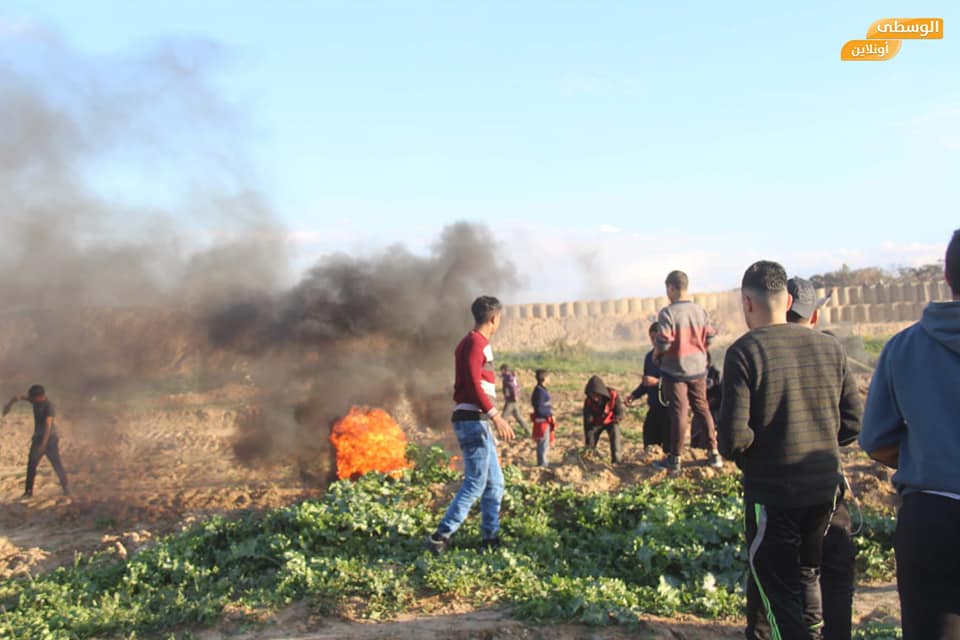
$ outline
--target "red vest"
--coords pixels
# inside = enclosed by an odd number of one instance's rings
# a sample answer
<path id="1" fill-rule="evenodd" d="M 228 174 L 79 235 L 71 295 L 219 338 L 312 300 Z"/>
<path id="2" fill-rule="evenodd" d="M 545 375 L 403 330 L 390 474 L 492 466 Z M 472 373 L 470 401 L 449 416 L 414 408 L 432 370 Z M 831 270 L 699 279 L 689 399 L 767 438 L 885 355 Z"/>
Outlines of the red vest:
<path id="1" fill-rule="evenodd" d="M 615 389 L 609 387 L 610 395 L 609 400 L 602 406 L 596 404 L 589 398 L 585 401 L 588 403 L 592 417 L 592 424 L 595 426 L 605 426 L 615 422 L 615 410 L 618 393 Z"/>

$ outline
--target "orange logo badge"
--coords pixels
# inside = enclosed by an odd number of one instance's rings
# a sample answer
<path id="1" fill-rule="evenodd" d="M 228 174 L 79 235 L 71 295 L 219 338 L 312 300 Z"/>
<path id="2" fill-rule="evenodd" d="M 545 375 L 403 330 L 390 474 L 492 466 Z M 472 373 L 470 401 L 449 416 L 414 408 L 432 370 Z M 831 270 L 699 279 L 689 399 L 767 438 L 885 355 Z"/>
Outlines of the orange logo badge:
<path id="1" fill-rule="evenodd" d="M 866 38 L 871 39 L 943 39 L 943 18 L 887 18 L 874 21 L 868 28 Z"/>
<path id="2" fill-rule="evenodd" d="M 851 40 L 844 44 L 841 51 L 841 60 L 848 61 L 877 61 L 888 60 L 896 56 L 902 46 L 900 40 L 875 40 L 859 39 L 857 40 Z"/>

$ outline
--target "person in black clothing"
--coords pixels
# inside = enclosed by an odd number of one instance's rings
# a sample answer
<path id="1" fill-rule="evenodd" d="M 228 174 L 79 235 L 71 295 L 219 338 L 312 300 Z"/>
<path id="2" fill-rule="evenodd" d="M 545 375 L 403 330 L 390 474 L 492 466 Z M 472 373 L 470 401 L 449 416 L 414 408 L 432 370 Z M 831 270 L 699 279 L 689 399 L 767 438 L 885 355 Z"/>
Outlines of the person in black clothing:
<path id="1" fill-rule="evenodd" d="M 618 391 L 606 385 L 599 376 L 594 375 L 589 380 L 585 388 L 586 397 L 583 408 L 585 443 L 588 448 L 596 449 L 601 434 L 607 431 L 610 442 L 611 456 L 613 464 L 620 463 L 620 439 L 619 424 L 624 416 L 624 407 Z"/>
<path id="2" fill-rule="evenodd" d="M 784 268 L 775 262 L 763 261 L 751 265 L 744 274 L 741 293 L 745 319 L 750 331 L 728 348 L 724 361 L 723 396 L 718 434 L 721 453 L 741 467 L 746 515 L 746 530 L 750 575 L 761 601 L 774 638 L 820 638 L 823 624 L 819 577 L 823 544 L 841 481 L 839 445 L 853 442 L 860 430 L 861 402 L 842 347 L 835 339 L 785 320 L 791 302 Z"/>
<path id="3" fill-rule="evenodd" d="M 661 383 L 661 370 L 654 360 L 654 349 L 650 350 L 645 357 L 641 384 L 632 392 L 625 402 L 626 406 L 631 406 L 634 401 L 645 395 L 647 399 L 648 408 L 643 425 L 643 442 L 645 450 L 649 452 L 654 445 L 665 447 L 668 443 L 670 432 L 670 419 L 667 410 L 668 404 L 663 395 Z M 650 327 L 648 331 L 651 343 L 655 348 L 655 342 L 659 329 L 658 323 L 654 322 Z"/>
<path id="4" fill-rule="evenodd" d="M 852 519 L 844 498 L 847 490 L 846 482 L 842 482 L 838 499 L 823 543 L 820 573 L 820 589 L 823 611 L 823 640 L 850 640 L 852 631 L 852 609 L 855 581 L 855 562 L 856 550 L 852 535 Z M 786 285 L 793 302 L 787 313 L 787 322 L 814 328 L 819 318 L 819 309 L 830 297 L 817 300 L 813 284 L 803 278 L 791 278 Z M 771 638 L 770 627 L 763 610 L 763 604 L 755 582 L 750 580 L 747 590 L 747 637 L 765 640 Z"/>
<path id="5" fill-rule="evenodd" d="M 533 425 L 532 436 L 537 444 L 537 465 L 544 467 L 548 466 L 547 457 L 550 447 L 555 439 L 554 433 L 556 426 L 550 395 L 545 386 L 549 373 L 543 369 L 537 369 L 535 373 L 537 384 L 531 396 L 531 402 L 533 409 L 531 420 Z"/>
<path id="6" fill-rule="evenodd" d="M 59 439 L 54 425 L 56 412 L 54 406 L 46 396 L 44 388 L 39 385 L 34 385 L 29 388 L 27 395 L 19 395 L 12 397 L 4 407 L 2 413 L 5 417 L 15 403 L 22 400 L 30 402 L 33 406 L 35 422 L 35 429 L 31 443 L 28 460 L 24 497 L 31 497 L 33 493 L 34 483 L 38 465 L 43 456 L 47 456 L 57 475 L 64 495 L 69 495 L 66 473 L 61 462 L 59 450 Z"/>

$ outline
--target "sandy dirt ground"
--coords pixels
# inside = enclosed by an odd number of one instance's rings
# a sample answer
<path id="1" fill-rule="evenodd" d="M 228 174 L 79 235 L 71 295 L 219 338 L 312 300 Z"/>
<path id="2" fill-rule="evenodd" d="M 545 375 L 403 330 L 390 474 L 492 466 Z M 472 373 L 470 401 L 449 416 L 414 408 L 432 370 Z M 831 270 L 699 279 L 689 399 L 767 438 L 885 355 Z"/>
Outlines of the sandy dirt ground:
<path id="1" fill-rule="evenodd" d="M 149 397 L 149 401 L 101 406 L 89 398 L 58 399 L 55 389 L 50 394 L 57 406 L 62 458 L 70 476 L 72 497 L 63 497 L 48 461 L 41 461 L 34 498 L 21 501 L 28 444 L 33 425 L 29 406 L 21 403 L 0 425 L 0 575 L 35 574 L 72 560 L 76 552 L 107 550 L 124 557 L 159 536 L 213 513 L 276 507 L 322 493 L 322 485 L 308 481 L 293 460 L 276 460 L 268 466 L 249 468 L 237 463 L 233 449 L 237 414 L 258 401 L 256 388 L 236 383 L 204 394 L 195 393 Z M 409 617 L 376 624 L 344 620 L 315 619 L 300 606 L 267 618 L 263 627 L 254 631 L 232 628 L 228 615 L 218 629 L 201 632 L 203 638 L 411 638 L 505 638 L 610 639 L 632 637 L 705 639 L 741 637 L 740 622 L 720 623 L 692 618 L 669 620 L 650 618 L 638 629 L 526 624 L 511 619 L 508 612 L 499 609 L 442 611 L 442 615 Z M 596 455 L 583 455 L 580 410 L 583 380 L 569 374 L 555 379 L 553 394 L 561 428 L 549 470 L 534 467 L 535 449 L 531 439 L 522 437 L 501 447 L 503 463 L 518 465 L 527 476 L 545 482 L 567 482 L 586 491 L 612 491 L 639 482 L 657 481 L 664 476 L 649 465 L 657 454 L 644 451 L 639 439 L 641 423 L 632 418 L 626 424 L 623 463 L 611 466 L 605 440 Z M 861 503 L 875 506 L 896 504 L 888 473 L 857 451 L 846 452 L 846 468 Z M 862 585 L 857 591 L 855 620 L 870 619 L 897 620 L 898 612 L 895 587 L 887 585 Z M 441 443 L 455 453 L 456 445 L 448 429 L 430 430 L 413 425 L 408 413 L 399 408 L 394 413 L 412 440 L 424 444 Z M 689 452 L 684 472 L 696 478 L 734 471 L 733 464 L 720 471 L 706 466 L 704 451 Z M 609 376 L 608 384 L 630 390 L 636 382 L 624 376 Z M 519 372 L 529 394 L 532 372 Z"/>

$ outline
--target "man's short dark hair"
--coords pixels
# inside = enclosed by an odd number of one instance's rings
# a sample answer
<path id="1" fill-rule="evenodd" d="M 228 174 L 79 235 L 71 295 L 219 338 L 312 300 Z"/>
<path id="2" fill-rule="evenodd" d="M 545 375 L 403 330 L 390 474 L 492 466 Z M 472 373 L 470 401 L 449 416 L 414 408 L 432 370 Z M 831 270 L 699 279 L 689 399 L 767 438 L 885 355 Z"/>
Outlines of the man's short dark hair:
<path id="1" fill-rule="evenodd" d="M 547 369 L 537 369 L 535 372 L 535 376 L 538 383 L 543 383 L 548 373 Z"/>
<path id="2" fill-rule="evenodd" d="M 475 321 L 477 325 L 485 324 L 497 313 L 502 310 L 502 305 L 497 298 L 490 296 L 480 296 L 472 303 L 471 310 Z"/>
<path id="3" fill-rule="evenodd" d="M 648 334 L 658 333 L 659 331 L 659 326 L 658 322 L 653 322 L 650 326 L 648 330 Z"/>
<path id="4" fill-rule="evenodd" d="M 30 387 L 27 394 L 29 398 L 34 399 L 45 395 L 45 390 L 43 386 L 36 384 Z"/>
<path id="5" fill-rule="evenodd" d="M 685 291 L 688 289 L 689 281 L 687 274 L 678 270 L 674 270 L 669 273 L 666 278 L 665 283 L 681 291 Z"/>
<path id="6" fill-rule="evenodd" d="M 502 364 L 500 368 L 500 370 L 501 372 L 510 370 L 507 364 Z"/>
<path id="7" fill-rule="evenodd" d="M 950 281 L 952 292 L 955 295 L 960 295 L 960 229 L 954 231 L 952 238 L 948 245 L 945 260 L 945 269 Z"/>
<path id="8" fill-rule="evenodd" d="M 742 289 L 747 289 L 762 294 L 768 295 L 786 291 L 787 285 L 787 275 L 783 266 L 773 261 L 762 260 L 754 263 L 748 267 L 744 274 L 741 285 Z"/>

